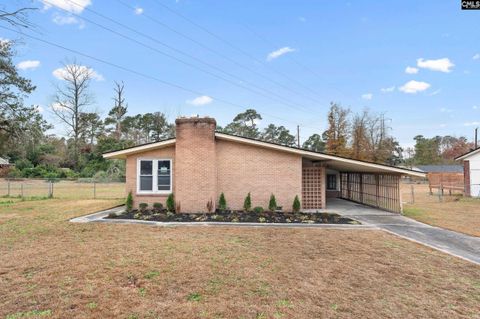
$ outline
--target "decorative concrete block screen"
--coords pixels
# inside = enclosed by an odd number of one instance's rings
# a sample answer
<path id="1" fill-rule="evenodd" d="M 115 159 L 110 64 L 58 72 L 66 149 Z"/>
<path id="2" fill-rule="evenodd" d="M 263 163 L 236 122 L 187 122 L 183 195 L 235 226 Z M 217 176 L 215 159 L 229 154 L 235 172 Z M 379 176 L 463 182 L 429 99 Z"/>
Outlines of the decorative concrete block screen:
<path id="1" fill-rule="evenodd" d="M 342 198 L 389 211 L 400 213 L 401 211 L 400 184 L 400 176 L 391 174 L 356 173 L 350 173 L 342 172 L 340 175 L 340 186 L 341 184 L 340 197 Z"/>
<path id="2" fill-rule="evenodd" d="M 325 207 L 324 188 L 325 187 L 324 180 L 324 167 L 304 167 L 302 177 L 302 201 L 303 199 L 302 208 L 305 209 L 319 209 Z"/>

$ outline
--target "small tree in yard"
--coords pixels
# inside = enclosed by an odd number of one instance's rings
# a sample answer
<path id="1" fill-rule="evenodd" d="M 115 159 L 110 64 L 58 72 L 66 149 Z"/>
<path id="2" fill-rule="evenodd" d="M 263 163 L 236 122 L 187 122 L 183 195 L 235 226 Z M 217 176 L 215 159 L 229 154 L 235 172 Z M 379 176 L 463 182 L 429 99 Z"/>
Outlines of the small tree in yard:
<path id="1" fill-rule="evenodd" d="M 275 196 L 272 194 L 271 194 L 269 202 L 269 206 L 268 206 L 270 211 L 275 211 L 277 209 L 277 205 Z"/>
<path id="2" fill-rule="evenodd" d="M 219 199 L 218 208 L 221 210 L 225 210 L 227 209 L 227 205 L 225 196 L 223 192 L 222 192 Z"/>
<path id="3" fill-rule="evenodd" d="M 294 212 L 297 213 L 300 211 L 301 205 L 300 201 L 298 197 L 298 195 L 296 195 L 293 202 L 293 206 L 292 207 Z"/>
<path id="4" fill-rule="evenodd" d="M 243 207 L 246 211 L 250 211 L 251 209 L 252 204 L 251 201 L 251 197 L 250 192 L 249 192 L 246 198 L 245 198 Z"/>
<path id="5" fill-rule="evenodd" d="M 166 202 L 167 210 L 170 212 L 175 212 L 175 205 L 174 196 L 172 192 L 168 197 Z"/>
<path id="6" fill-rule="evenodd" d="M 126 201 L 126 208 L 127 212 L 128 212 L 132 211 L 133 207 L 133 198 L 131 190 L 128 194 Z"/>

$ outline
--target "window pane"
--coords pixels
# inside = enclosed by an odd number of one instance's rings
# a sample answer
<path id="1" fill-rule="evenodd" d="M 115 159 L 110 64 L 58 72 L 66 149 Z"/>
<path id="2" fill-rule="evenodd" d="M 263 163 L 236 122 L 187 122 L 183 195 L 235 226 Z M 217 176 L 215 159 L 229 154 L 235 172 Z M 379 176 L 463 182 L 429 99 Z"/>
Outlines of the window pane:
<path id="1" fill-rule="evenodd" d="M 170 190 L 170 186 L 168 185 L 158 185 L 158 189 L 159 191 L 163 190 L 168 191 Z"/>
<path id="2" fill-rule="evenodd" d="M 151 176 L 140 176 L 140 190 L 145 191 L 152 191 L 153 189 L 153 177 Z"/>
<path id="3" fill-rule="evenodd" d="M 140 164 L 140 175 L 152 175 L 153 163 L 152 161 L 141 161 Z"/>
<path id="4" fill-rule="evenodd" d="M 162 160 L 164 161 L 158 161 L 158 170 L 161 171 L 165 171 L 170 170 L 170 161 L 166 160 Z"/>
<path id="5" fill-rule="evenodd" d="M 158 185 L 165 185 L 169 186 L 170 184 L 170 176 L 159 176 L 158 179 Z"/>

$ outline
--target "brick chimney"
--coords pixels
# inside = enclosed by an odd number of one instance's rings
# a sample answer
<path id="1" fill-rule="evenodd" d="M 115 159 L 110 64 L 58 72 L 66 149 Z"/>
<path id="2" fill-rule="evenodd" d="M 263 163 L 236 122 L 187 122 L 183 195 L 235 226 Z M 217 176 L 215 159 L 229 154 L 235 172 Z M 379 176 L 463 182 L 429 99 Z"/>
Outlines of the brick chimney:
<path id="1" fill-rule="evenodd" d="M 207 203 L 211 200 L 215 208 L 217 189 L 215 136 L 216 123 L 215 119 L 207 117 L 176 118 L 175 174 L 175 201 L 180 204 L 182 212 L 207 212 Z"/>

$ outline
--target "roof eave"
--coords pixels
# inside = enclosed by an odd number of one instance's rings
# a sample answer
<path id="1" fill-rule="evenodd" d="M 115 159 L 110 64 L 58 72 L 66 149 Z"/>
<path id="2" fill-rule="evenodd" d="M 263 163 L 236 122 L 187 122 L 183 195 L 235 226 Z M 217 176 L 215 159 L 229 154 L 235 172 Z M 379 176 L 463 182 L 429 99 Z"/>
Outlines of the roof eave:
<path id="1" fill-rule="evenodd" d="M 103 158 L 108 159 L 126 159 L 127 156 L 155 149 L 157 149 L 174 145 L 176 141 L 175 139 L 171 139 L 167 140 L 138 146 L 126 149 L 110 152 L 102 154 Z"/>

